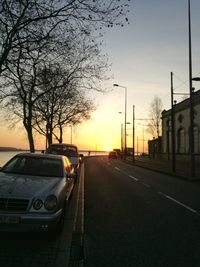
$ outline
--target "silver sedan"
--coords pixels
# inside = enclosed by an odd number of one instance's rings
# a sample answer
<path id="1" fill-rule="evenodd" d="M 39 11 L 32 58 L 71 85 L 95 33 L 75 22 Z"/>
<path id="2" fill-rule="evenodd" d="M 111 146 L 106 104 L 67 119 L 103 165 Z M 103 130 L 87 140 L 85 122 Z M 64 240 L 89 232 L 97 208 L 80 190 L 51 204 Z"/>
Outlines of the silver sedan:
<path id="1" fill-rule="evenodd" d="M 74 184 L 74 179 L 76 175 L 72 166 L 68 158 L 64 156 L 42 154 L 30 153 L 20 153 L 15 156 L 0 169 L 0 231 L 47 231 L 56 227 L 61 229 L 63 225 L 63 220 L 66 203 L 72 192 Z"/>

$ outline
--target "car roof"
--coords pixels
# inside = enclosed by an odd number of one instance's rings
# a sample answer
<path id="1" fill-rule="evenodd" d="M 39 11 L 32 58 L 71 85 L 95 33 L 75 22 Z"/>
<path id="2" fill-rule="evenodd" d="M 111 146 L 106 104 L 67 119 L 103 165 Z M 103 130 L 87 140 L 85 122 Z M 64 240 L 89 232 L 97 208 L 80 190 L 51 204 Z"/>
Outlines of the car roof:
<path id="1" fill-rule="evenodd" d="M 48 154 L 38 153 L 34 153 L 26 152 L 24 153 L 19 153 L 15 155 L 18 156 L 22 157 L 20 156 L 29 157 L 42 158 L 57 159 L 62 159 L 62 158 L 67 156 L 62 155 Z"/>
<path id="2" fill-rule="evenodd" d="M 77 146 L 73 144 L 63 143 L 57 143 L 53 144 L 50 144 L 49 147 L 54 146 L 66 146 L 73 147 L 77 148 Z"/>

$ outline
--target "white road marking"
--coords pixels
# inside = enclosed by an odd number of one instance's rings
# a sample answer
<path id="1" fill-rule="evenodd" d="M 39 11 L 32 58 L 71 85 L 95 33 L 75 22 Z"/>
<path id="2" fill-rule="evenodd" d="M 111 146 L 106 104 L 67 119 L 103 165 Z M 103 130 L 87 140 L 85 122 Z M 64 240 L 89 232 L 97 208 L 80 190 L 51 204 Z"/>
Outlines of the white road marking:
<path id="1" fill-rule="evenodd" d="M 152 188 L 151 187 L 149 184 L 142 182 L 142 186 L 143 185 L 148 188 Z"/>
<path id="2" fill-rule="evenodd" d="M 172 201 L 180 206 L 181 206 L 193 213 L 200 215 L 200 213 L 196 210 L 192 208 L 177 200 L 173 198 L 168 195 L 161 192 L 159 192 L 157 193 Z M 136 181 L 139 181 L 139 179 L 131 175 L 128 175 L 130 178 Z M 150 188 L 152 187 L 150 185 L 143 182 L 140 184 L 143 184 L 145 187 Z M 116 170 L 121 171 L 120 168 L 116 167 L 114 167 Z M 127 174 L 122 171 L 122 174 L 123 172 L 126 176 Z M 108 165 L 111 165 L 109 162 Z"/>
<path id="3" fill-rule="evenodd" d="M 200 215 L 198 211 L 190 207 L 175 199 L 161 192 L 158 192 L 159 194 L 174 202 L 179 205 L 196 214 Z"/>
<path id="4" fill-rule="evenodd" d="M 140 180 L 139 179 L 133 176 L 130 175 L 128 176 L 136 181 Z"/>
<path id="5" fill-rule="evenodd" d="M 76 204 L 76 210 L 74 220 L 73 230 L 74 232 L 76 231 L 76 227 L 78 218 L 78 212 L 80 207 L 81 218 L 80 219 L 80 230 L 82 234 L 84 231 L 84 167 L 85 167 L 84 163 L 81 164 L 80 175 L 78 181 L 79 182 L 78 186 L 78 190 Z"/>

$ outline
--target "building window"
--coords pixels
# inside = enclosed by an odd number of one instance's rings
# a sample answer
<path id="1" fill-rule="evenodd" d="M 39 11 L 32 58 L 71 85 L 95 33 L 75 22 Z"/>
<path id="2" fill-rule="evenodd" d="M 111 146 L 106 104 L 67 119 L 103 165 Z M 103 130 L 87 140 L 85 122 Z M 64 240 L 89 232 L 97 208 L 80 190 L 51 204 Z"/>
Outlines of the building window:
<path id="1" fill-rule="evenodd" d="M 180 123 L 184 122 L 183 121 L 183 115 L 181 113 L 178 117 L 179 124 Z"/>
<path id="2" fill-rule="evenodd" d="M 195 126 L 194 129 L 194 153 L 199 153 L 199 130 L 197 126 Z"/>
<path id="3" fill-rule="evenodd" d="M 170 120 L 168 118 L 166 121 L 166 127 L 169 128 L 171 124 Z"/>
<path id="4" fill-rule="evenodd" d="M 171 151 L 171 142 L 172 144 L 171 139 L 171 132 L 169 129 L 166 133 L 166 151 L 167 153 L 171 153 L 172 149 Z"/>
<path id="5" fill-rule="evenodd" d="M 181 127 L 178 131 L 177 139 L 178 147 L 178 153 L 185 153 L 185 130 L 182 128 Z"/>

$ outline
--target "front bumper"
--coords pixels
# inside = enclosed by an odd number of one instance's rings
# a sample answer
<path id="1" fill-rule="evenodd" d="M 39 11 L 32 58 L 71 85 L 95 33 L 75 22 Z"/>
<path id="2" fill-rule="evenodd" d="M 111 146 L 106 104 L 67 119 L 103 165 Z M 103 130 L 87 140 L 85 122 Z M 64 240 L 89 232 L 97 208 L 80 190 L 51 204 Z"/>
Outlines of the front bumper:
<path id="1" fill-rule="evenodd" d="M 42 232 L 51 230 L 55 228 L 59 221 L 61 217 L 62 213 L 62 209 L 61 209 L 54 213 L 29 213 L 23 214 L 15 213 L 9 214 L 11 213 L 1 213 L 0 216 L 0 231 L 22 232 L 31 232 L 42 231 Z"/>

